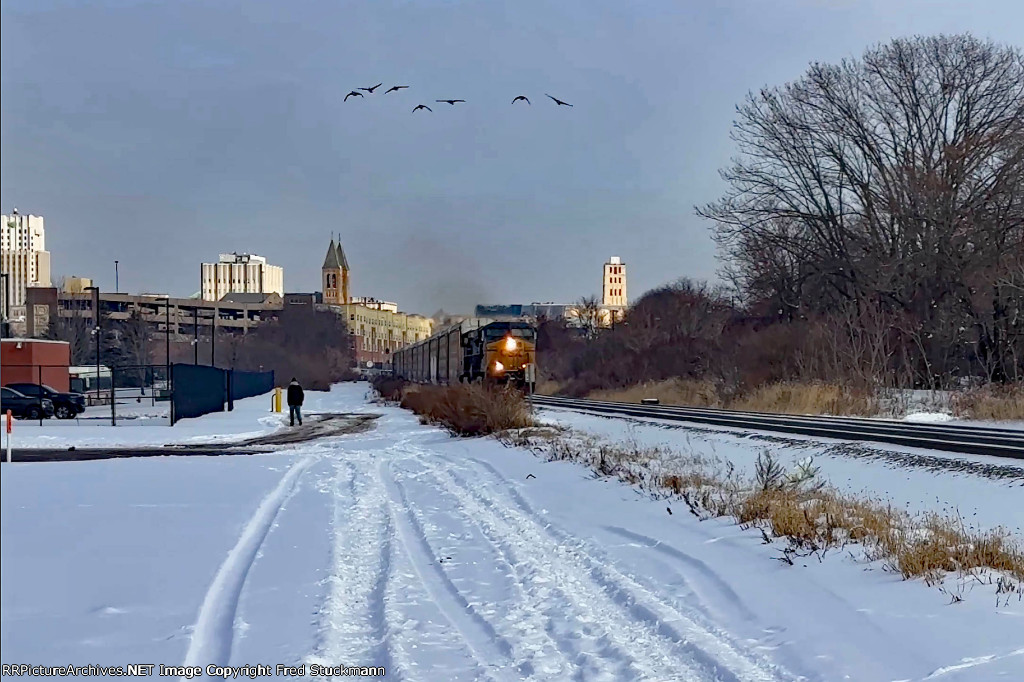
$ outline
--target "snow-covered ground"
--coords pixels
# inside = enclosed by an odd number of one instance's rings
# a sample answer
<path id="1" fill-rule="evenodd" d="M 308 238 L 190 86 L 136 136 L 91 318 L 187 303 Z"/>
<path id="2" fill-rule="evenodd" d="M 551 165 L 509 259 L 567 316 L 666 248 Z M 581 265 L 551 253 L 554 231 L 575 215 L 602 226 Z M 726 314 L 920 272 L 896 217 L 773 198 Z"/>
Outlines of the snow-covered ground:
<path id="1" fill-rule="evenodd" d="M 415 680 L 943 680 L 1014 680 L 1024 672 L 1024 604 L 1017 600 L 999 608 L 980 586 L 955 605 L 936 589 L 870 568 L 840 554 L 788 567 L 758 535 L 721 520 L 700 522 L 682 511 L 669 515 L 665 504 L 567 461 L 552 463 L 489 439 L 454 439 L 399 409 L 365 403 L 366 386 L 349 384 L 307 398 L 309 410 L 381 412 L 374 430 L 313 441 L 271 455 L 151 458 L 1 465 L 0 473 L 0 650 L 4 664 L 334 664 L 387 667 L 388 679 Z M 240 433 L 252 425 L 256 409 L 197 419 L 204 435 Z M 984 478 L 973 494 L 1017 501 L 1003 511 L 1019 527 L 1022 489 Z M 942 482 L 952 474 L 929 472 L 938 504 L 959 486 Z M 881 483 L 899 489 L 901 476 L 878 461 L 862 460 L 856 466 L 883 468 Z M 623 421 L 595 420 L 620 437 L 629 435 Z M 979 503 L 989 520 L 1003 502 Z"/>
<path id="2" fill-rule="evenodd" d="M 110 423 L 110 406 L 88 407 L 79 420 L 46 419 L 41 426 L 38 421 L 14 420 L 12 447 L 17 448 L 46 448 L 124 446 L 158 446 L 166 444 L 177 444 L 239 441 L 269 434 L 283 427 L 287 421 L 287 413 L 270 413 L 271 398 L 269 394 L 235 401 L 233 412 L 214 413 L 200 418 L 180 420 L 173 428 L 169 426 L 168 404 L 159 402 L 153 405 L 148 401 L 118 405 L 118 422 L 116 426 Z"/>

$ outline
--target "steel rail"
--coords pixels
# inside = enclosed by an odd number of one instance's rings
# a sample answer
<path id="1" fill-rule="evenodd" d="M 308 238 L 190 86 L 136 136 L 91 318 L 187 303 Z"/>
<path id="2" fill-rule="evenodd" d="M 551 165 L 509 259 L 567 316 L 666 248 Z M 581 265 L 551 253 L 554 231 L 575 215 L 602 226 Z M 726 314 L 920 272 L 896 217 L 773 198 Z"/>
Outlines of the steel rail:
<path id="1" fill-rule="evenodd" d="M 530 400 L 539 407 L 553 407 L 593 413 L 616 414 L 641 418 L 688 422 L 750 430 L 767 431 L 854 441 L 864 441 L 968 454 L 1024 459 L 1024 432 L 1010 429 L 836 417 L 797 416 L 726 410 L 626 403 L 534 395 Z"/>

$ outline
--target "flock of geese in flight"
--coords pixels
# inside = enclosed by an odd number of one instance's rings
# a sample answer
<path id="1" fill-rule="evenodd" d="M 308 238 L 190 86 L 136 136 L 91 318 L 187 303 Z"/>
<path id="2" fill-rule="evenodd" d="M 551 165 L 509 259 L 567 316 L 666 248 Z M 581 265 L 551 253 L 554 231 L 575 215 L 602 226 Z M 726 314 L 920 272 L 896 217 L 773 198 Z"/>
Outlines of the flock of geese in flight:
<path id="1" fill-rule="evenodd" d="M 373 94 L 375 90 L 382 86 L 383 82 L 371 87 L 361 87 L 351 91 L 345 96 L 343 101 L 347 101 L 350 97 L 364 97 L 362 91 Z M 463 103 L 467 100 L 459 99 L 437 99 L 435 103 L 447 103 L 452 106 L 458 103 Z M 395 85 L 384 91 L 384 95 L 411 87 L 407 85 Z M 557 106 L 565 106 L 572 107 L 573 105 L 554 97 L 547 93 L 546 96 L 556 103 Z M 528 105 L 532 105 L 528 97 L 524 95 L 518 95 L 510 102 L 513 104 L 520 101 L 525 101 Z M 433 112 L 433 109 L 424 104 L 420 104 L 412 109 L 413 113 L 422 110 Z"/>

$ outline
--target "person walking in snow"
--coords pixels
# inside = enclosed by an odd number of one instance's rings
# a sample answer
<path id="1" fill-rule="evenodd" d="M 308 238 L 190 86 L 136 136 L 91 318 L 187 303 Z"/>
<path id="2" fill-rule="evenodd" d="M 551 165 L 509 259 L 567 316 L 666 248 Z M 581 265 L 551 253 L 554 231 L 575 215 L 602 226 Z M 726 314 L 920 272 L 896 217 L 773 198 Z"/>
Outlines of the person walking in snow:
<path id="1" fill-rule="evenodd" d="M 289 407 L 290 421 L 291 426 L 295 425 L 296 419 L 301 426 L 302 424 L 301 406 L 304 400 L 304 393 L 302 388 L 297 379 L 293 377 L 287 388 L 287 402 Z"/>

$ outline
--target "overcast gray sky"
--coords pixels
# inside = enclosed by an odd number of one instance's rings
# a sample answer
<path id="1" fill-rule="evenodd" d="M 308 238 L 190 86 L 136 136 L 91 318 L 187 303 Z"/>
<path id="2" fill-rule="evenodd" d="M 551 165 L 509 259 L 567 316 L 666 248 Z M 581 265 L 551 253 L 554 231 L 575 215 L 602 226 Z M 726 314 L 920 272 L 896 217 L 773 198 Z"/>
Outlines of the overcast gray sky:
<path id="1" fill-rule="evenodd" d="M 410 312 L 467 311 L 476 303 L 566 301 L 599 291 L 601 262 L 617 254 L 628 264 L 630 297 L 678 277 L 713 278 L 718 266 L 707 226 L 691 208 L 716 197 L 723 187 L 716 172 L 734 152 L 728 136 L 735 106 L 749 90 L 795 79 L 811 61 L 836 61 L 896 36 L 967 31 L 1001 42 L 1019 42 L 1024 34 L 1024 3 L 1019 0 L 817 0 L 649 2 L 601 1 L 424 2 L 268 0 L 139 1 L 4 0 L 0 14 L 1 206 L 44 215 L 55 274 L 92 276 L 104 290 L 114 288 L 114 259 L 120 260 L 120 289 L 189 295 L 199 289 L 199 263 L 231 250 L 257 253 L 284 267 L 287 291 L 314 291 L 330 233 L 339 233 L 353 269 L 353 293 L 397 301 Z M 384 81 L 375 95 L 342 103 L 348 90 Z M 455 107 L 433 102 L 442 97 L 468 100 Z M 533 106 L 509 104 L 519 94 L 530 96 Z M 391 84 L 409 84 L 409 90 L 383 95 Z M 575 105 L 556 108 L 545 92 Z M 429 103 L 435 112 L 409 112 L 418 103 Z"/>

